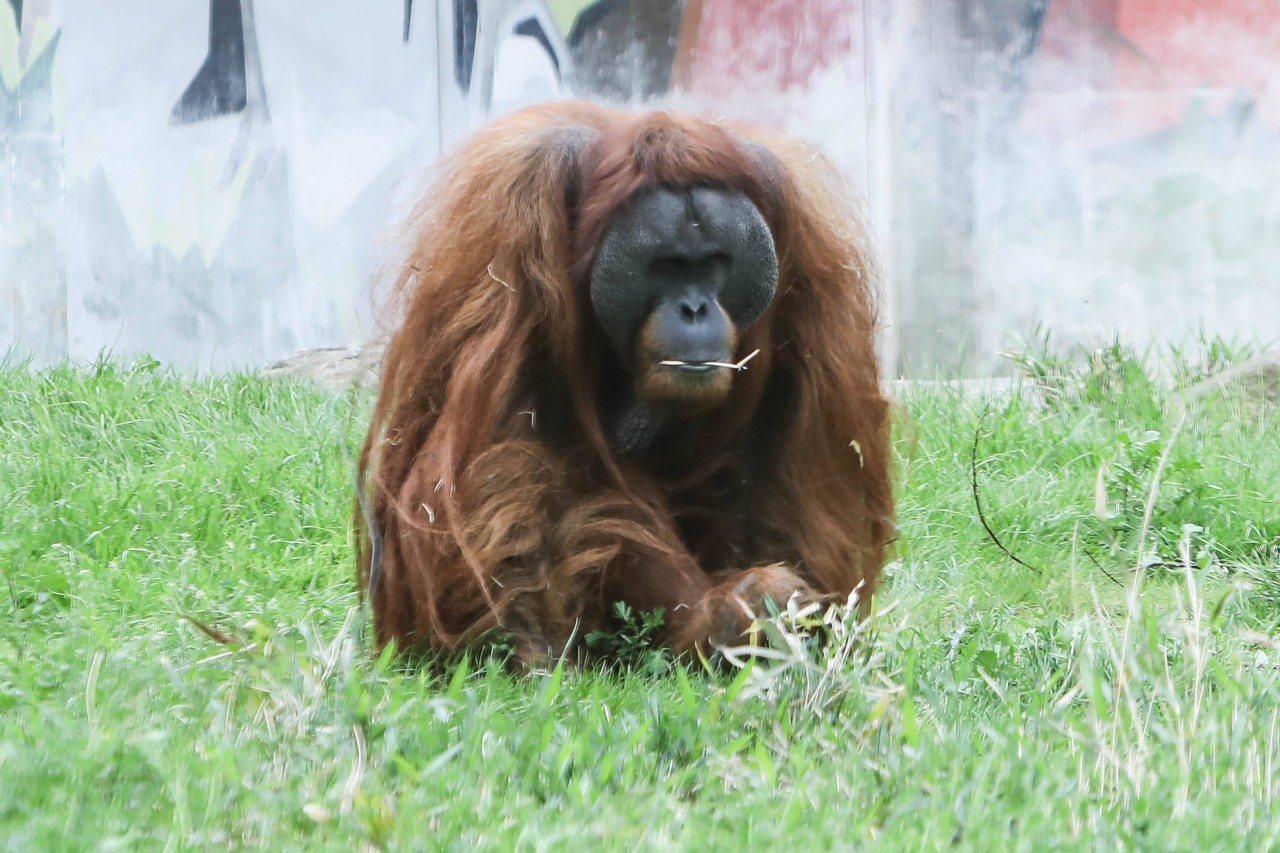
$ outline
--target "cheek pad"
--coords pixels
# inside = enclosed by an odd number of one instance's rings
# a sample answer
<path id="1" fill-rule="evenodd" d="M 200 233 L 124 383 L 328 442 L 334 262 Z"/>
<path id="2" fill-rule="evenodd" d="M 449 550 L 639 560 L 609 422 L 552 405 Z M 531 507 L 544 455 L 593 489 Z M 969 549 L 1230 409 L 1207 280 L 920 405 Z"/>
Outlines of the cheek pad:
<path id="1" fill-rule="evenodd" d="M 618 355 L 629 365 L 632 358 L 632 345 L 649 300 L 642 277 L 643 268 L 636 253 L 619 238 L 615 229 L 611 229 L 603 241 L 592 268 L 589 286 L 589 293 L 592 310 Z"/>
<path id="2" fill-rule="evenodd" d="M 758 220 L 748 228 L 738 249 L 739 255 L 733 266 L 730 277 L 720 295 L 723 306 L 740 329 L 747 327 L 759 317 L 772 301 L 777 288 L 778 264 L 773 242 L 767 227 L 762 220 Z"/>

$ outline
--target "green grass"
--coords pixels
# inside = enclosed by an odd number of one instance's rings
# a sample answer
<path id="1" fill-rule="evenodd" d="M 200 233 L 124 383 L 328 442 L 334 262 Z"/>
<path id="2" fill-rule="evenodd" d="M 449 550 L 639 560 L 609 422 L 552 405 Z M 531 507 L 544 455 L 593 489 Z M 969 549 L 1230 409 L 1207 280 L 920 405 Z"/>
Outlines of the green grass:
<path id="1" fill-rule="evenodd" d="M 197 380 L 172 376 L 148 362 L 44 370 L 0 369 L 0 681 L 0 845 L 12 849 L 580 849 L 584 843 L 612 848 L 753 849 L 1268 849 L 1280 845 L 1280 424 L 1274 414 L 1212 401 L 1181 415 L 1137 359 L 1116 347 L 1078 365 L 1040 354 L 1021 358 L 1041 393 L 985 402 L 940 389 L 908 393 L 900 436 L 900 539 L 873 629 L 860 632 L 837 620 L 820 651 L 802 641 L 811 616 L 774 635 L 778 649 L 744 669 L 716 675 L 671 665 L 622 637 L 626 663 L 605 671 L 554 670 L 517 677 L 481 659 L 421 666 L 373 656 L 352 579 L 347 522 L 355 447 L 369 402 L 246 377 Z M 989 521 L 1006 545 L 1034 569 L 1017 565 L 991 544 L 974 513 L 969 454 L 979 432 L 979 488 Z M 184 613 L 235 636 L 240 647 L 218 645 L 181 617 Z M 1184 356 L 1179 378 L 1197 373 Z"/>

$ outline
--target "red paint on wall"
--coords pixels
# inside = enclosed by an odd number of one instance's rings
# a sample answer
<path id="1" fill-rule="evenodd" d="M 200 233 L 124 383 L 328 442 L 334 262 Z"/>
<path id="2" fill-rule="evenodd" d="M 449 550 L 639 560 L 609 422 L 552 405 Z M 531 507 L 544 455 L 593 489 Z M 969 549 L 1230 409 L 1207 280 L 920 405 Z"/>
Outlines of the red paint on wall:
<path id="1" fill-rule="evenodd" d="M 700 100 L 747 94 L 767 96 L 807 86 L 814 73 L 851 58 L 862 31 L 861 3 L 850 0 L 703 0 L 690 60 L 689 91 Z"/>
<path id="2" fill-rule="evenodd" d="M 1272 125 L 1280 124 L 1280 5 L 1273 0 L 1051 0 L 1028 76 L 1022 124 L 1035 132 L 1064 142 L 1103 143 L 1116 139 L 1144 135 L 1181 124 L 1195 108 L 1211 114 L 1220 113 L 1235 96 L 1254 97 L 1260 115 Z"/>
<path id="3" fill-rule="evenodd" d="M 1280 70 L 1280 5 L 1273 0 L 1121 0 L 1117 27 L 1130 48 L 1115 53 L 1115 87 L 1124 92 L 1151 92 L 1147 107 L 1136 115 L 1122 117 L 1134 132 L 1180 123 L 1198 99 L 1209 113 L 1220 111 L 1237 93 L 1250 92 L 1257 94 L 1262 112 L 1275 120 Z"/>

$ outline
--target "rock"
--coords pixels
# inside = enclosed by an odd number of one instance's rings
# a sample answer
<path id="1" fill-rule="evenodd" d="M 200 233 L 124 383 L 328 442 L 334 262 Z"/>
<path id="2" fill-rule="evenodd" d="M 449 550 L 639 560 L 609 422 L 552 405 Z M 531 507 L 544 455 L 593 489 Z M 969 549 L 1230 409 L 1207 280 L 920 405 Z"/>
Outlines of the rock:
<path id="1" fill-rule="evenodd" d="M 1217 393 L 1221 393 L 1245 404 L 1255 404 L 1260 407 L 1269 407 L 1280 405 L 1280 348 L 1231 367 L 1188 387 L 1178 395 L 1179 400 L 1185 405 L 1204 399 Z"/>
<path id="2" fill-rule="evenodd" d="M 318 348 L 300 351 L 260 370 L 259 376 L 268 377 L 277 377 L 309 380 L 331 390 L 344 391 L 353 387 L 373 389 L 377 386 L 382 350 L 381 346 L 369 345 L 363 346 Z"/>
<path id="3" fill-rule="evenodd" d="M 891 396 L 901 399 L 916 391 L 932 393 L 952 393 L 965 400 L 976 401 L 992 400 L 1001 401 L 1034 393 L 1035 387 L 1032 381 L 1018 377 L 990 377 L 992 378 L 941 380 L 895 379 L 882 382 L 883 390 Z"/>

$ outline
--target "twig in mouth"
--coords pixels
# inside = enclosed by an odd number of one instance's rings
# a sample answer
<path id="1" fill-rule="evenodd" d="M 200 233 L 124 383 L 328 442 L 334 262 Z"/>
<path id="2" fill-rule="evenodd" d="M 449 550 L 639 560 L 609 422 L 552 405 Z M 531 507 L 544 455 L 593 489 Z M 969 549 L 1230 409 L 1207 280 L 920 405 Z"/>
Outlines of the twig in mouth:
<path id="1" fill-rule="evenodd" d="M 715 361 L 695 362 L 689 362 L 677 360 L 669 360 L 658 363 L 663 366 L 699 366 L 718 367 L 738 371 L 744 370 L 748 362 L 752 360 L 761 351 L 757 349 L 752 352 L 736 363 L 719 362 Z"/>

